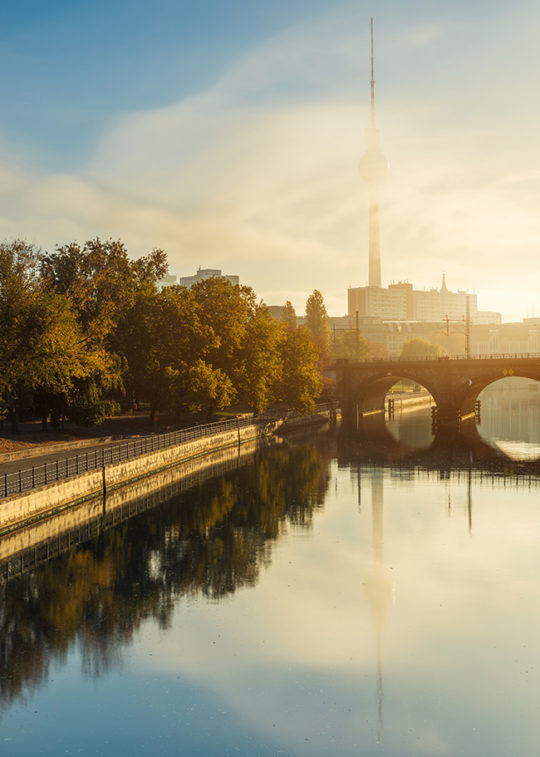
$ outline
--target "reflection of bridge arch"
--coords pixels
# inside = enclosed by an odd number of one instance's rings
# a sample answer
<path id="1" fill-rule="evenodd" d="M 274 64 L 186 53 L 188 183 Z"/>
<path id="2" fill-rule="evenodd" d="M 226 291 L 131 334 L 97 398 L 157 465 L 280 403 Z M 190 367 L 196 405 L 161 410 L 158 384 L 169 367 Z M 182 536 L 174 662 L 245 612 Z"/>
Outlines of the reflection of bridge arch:
<path id="1" fill-rule="evenodd" d="M 511 356 L 476 358 L 447 358 L 412 360 L 379 360 L 352 362 L 341 360 L 335 363 L 339 394 L 344 413 L 351 418 L 357 415 L 363 416 L 384 412 L 384 402 L 387 390 L 403 377 L 423 386 L 432 394 L 437 407 L 439 421 L 444 424 L 452 423 L 473 413 L 476 399 L 481 391 L 491 384 L 507 376 L 517 376 L 540 381 L 540 356 Z"/>
<path id="2" fill-rule="evenodd" d="M 459 430 L 446 427 L 439 428 L 431 443 L 423 447 L 415 447 L 402 443 L 393 436 L 386 425 L 383 413 L 364 417 L 356 430 L 345 426 L 341 432 L 365 462 L 386 466 L 419 467 L 436 470 L 467 469 L 472 465 L 479 470 L 509 474 L 518 473 L 536 476 L 540 474 L 540 460 L 532 461 L 514 461 L 501 450 L 492 446 L 481 437 L 474 421 L 462 424 Z"/>

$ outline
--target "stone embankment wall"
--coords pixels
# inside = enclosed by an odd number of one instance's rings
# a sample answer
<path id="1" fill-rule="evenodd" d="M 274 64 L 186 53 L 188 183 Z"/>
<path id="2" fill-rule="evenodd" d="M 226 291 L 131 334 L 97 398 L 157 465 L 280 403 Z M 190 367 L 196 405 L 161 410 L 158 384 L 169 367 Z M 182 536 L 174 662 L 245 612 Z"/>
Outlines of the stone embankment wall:
<path id="1" fill-rule="evenodd" d="M 39 517 L 33 522 L 28 517 L 24 528 L 9 525 L 0 531 L 0 563 L 49 542 L 51 553 L 57 553 L 70 547 L 69 533 L 74 533 L 72 544 L 80 541 L 76 534 L 77 529 L 84 529 L 92 524 L 107 527 L 174 497 L 186 490 L 219 473 L 234 469 L 248 462 L 260 444 L 260 438 L 239 445 L 235 445 L 202 456 L 198 456 L 116 487 L 107 492 L 104 498 L 102 490 L 79 501 L 57 506 L 46 513 L 48 517 Z M 45 559 L 49 555 L 45 549 Z"/>
<path id="2" fill-rule="evenodd" d="M 217 451 L 237 448 L 247 442 L 274 434 L 278 429 L 285 430 L 336 419 L 340 412 L 335 409 L 322 409 L 312 416 L 268 419 L 192 440 L 117 462 L 36 488 L 0 500 L 0 536 L 4 539 L 7 534 L 16 529 L 67 509 L 106 493 L 108 505 L 113 491 L 166 470 L 182 465 L 181 475 L 190 475 L 191 471 L 185 465 L 191 460 L 197 460 Z M 123 494 L 125 500 L 137 495 L 131 486 Z M 210 458 L 206 465 L 214 464 Z M 162 484 L 156 481 L 155 485 L 159 488 Z M 200 461 L 195 464 L 200 467 Z M 177 472 L 170 475 L 176 476 Z"/>
<path id="3" fill-rule="evenodd" d="M 111 491 L 129 482 L 135 481 L 217 450 L 237 447 L 245 442 L 261 438 L 274 432 L 280 424 L 279 420 L 266 423 L 257 423 L 189 441 L 133 458 L 107 465 L 101 469 L 93 470 L 6 498 L 0 501 L 0 534 L 10 529 L 52 513 L 60 511 L 64 506 L 71 506 L 106 492 L 108 497 Z"/>

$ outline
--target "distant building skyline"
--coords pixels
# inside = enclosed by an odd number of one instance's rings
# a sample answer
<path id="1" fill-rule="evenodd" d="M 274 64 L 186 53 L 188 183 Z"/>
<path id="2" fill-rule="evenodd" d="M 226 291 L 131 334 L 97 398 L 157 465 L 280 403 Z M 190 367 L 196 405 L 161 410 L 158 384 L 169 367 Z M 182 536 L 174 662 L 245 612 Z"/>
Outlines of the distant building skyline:
<path id="1" fill-rule="evenodd" d="M 203 268 L 199 267 L 194 275 L 183 276 L 179 276 L 175 274 L 168 274 L 159 282 L 159 286 L 169 286 L 177 284 L 185 287 L 190 288 L 195 284 L 213 277 L 220 278 L 228 281 L 233 285 L 239 285 L 239 275 L 224 275 L 221 269 Z"/>
<path id="2" fill-rule="evenodd" d="M 196 274 L 188 276 L 181 276 L 179 280 L 180 284 L 181 285 L 189 288 L 195 284 L 213 277 L 225 279 L 234 285 L 239 285 L 239 275 L 224 275 L 221 269 L 201 268 L 200 266 L 197 270 Z"/>
<path id="3" fill-rule="evenodd" d="M 391 283 L 387 288 L 382 288 L 380 230 L 378 193 L 380 184 L 388 172 L 388 159 L 381 153 L 379 131 L 376 125 L 374 59 L 374 22 L 370 18 L 370 66 L 371 70 L 370 91 L 370 124 L 366 131 L 367 148 L 359 164 L 360 175 L 370 187 L 368 217 L 368 286 L 352 287 L 348 289 L 347 308 L 348 316 L 377 317 L 385 321 L 412 321 L 435 322 L 445 319 L 455 320 L 469 316 L 472 323 L 501 323 L 501 314 L 497 312 L 478 312 L 477 295 L 463 291 L 453 292 L 448 290 L 444 272 L 441 289 L 415 290 L 412 283 L 404 282 Z"/>
<path id="4" fill-rule="evenodd" d="M 462 291 L 454 292 L 447 289 L 445 273 L 440 289 L 418 290 L 414 288 L 412 283 L 406 282 L 391 283 L 387 288 L 370 286 L 348 288 L 348 308 L 347 313 L 350 318 L 358 313 L 360 317 L 375 317 L 385 321 L 407 321 L 442 322 L 447 318 L 454 321 L 465 319 L 467 312 L 467 299 L 471 323 L 501 323 L 501 314 L 494 311 L 478 311 L 477 294 Z"/>

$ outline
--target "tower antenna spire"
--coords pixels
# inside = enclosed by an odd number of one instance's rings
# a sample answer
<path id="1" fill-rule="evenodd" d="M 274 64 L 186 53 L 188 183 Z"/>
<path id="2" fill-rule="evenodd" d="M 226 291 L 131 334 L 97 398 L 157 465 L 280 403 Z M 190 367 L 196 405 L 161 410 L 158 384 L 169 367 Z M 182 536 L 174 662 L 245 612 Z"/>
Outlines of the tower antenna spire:
<path id="1" fill-rule="evenodd" d="M 371 64 L 371 127 L 375 129 L 375 91 L 374 68 L 374 38 L 373 21 L 373 17 L 371 17 L 371 58 L 370 56 Z"/>
<path id="2" fill-rule="evenodd" d="M 369 286 L 381 288 L 381 271 L 379 225 L 378 186 L 386 174 L 388 166 L 388 161 L 381 152 L 379 140 L 379 133 L 376 127 L 375 114 L 375 89 L 374 66 L 374 29 L 373 18 L 371 18 L 371 112 L 370 125 L 366 131 L 367 143 L 367 148 L 361 159 L 359 167 L 361 175 L 370 186 L 369 223 Z"/>

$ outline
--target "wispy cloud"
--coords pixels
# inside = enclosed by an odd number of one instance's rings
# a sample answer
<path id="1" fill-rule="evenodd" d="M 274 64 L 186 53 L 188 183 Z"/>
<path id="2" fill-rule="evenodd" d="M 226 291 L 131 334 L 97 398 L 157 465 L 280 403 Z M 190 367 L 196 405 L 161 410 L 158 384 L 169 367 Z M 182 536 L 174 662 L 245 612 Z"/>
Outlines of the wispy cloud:
<path id="1" fill-rule="evenodd" d="M 135 255 L 157 245 L 166 248 L 174 270 L 185 273 L 197 265 L 213 265 L 238 274 L 272 305 L 290 299 L 301 312 L 307 292 L 321 288 L 335 314 L 346 311 L 346 286 L 364 283 L 367 273 L 367 191 L 355 168 L 364 147 L 364 127 L 367 123 L 368 55 L 366 40 L 359 44 L 357 11 L 348 7 L 284 32 L 237 61 L 208 89 L 168 107 L 123 115 L 102 139 L 90 161 L 75 175 L 38 175 L 6 165 L 0 174 L 0 190 L 4 211 L 0 219 L 0 236 L 22 234 L 46 245 L 98 235 L 123 238 Z M 401 97 L 380 97 L 379 117 L 383 147 L 391 159 L 391 170 L 381 193 L 383 279 L 410 279 L 420 286 L 437 285 L 444 269 L 452 287 L 521 291 L 523 305 L 534 305 L 539 285 L 535 264 L 540 243 L 540 221 L 536 209 L 540 183 L 537 171 L 531 170 L 524 146 L 516 140 L 500 144 L 499 130 L 448 122 L 448 104 L 413 102 L 404 107 Z M 383 39 L 382 51 L 427 48 L 450 32 L 444 24 L 411 22 L 401 35 Z M 514 313 L 510 296 L 506 302 L 491 298 L 479 305 Z M 508 265 L 509 260 L 519 260 L 522 266 Z"/>

